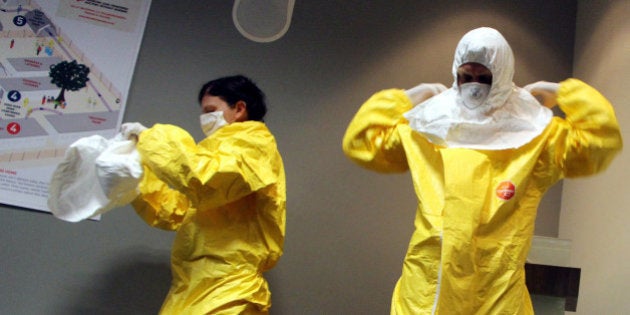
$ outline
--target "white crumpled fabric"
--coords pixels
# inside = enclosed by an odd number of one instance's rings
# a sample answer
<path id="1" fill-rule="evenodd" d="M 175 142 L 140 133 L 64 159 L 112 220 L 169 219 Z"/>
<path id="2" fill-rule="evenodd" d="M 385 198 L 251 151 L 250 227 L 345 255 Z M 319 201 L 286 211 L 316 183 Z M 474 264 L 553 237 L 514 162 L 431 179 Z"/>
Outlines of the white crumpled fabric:
<path id="1" fill-rule="evenodd" d="M 137 187 L 143 173 L 139 155 L 136 150 L 134 141 L 125 139 L 121 134 L 117 134 L 113 139 L 107 139 L 98 135 L 82 138 L 70 145 L 65 154 L 64 160 L 59 164 L 53 173 L 49 188 L 48 207 L 55 217 L 65 221 L 76 222 L 102 214 L 110 210 L 130 203 L 138 194 Z"/>
<path id="2" fill-rule="evenodd" d="M 447 147 L 489 150 L 497 150 L 517 148 L 529 142 L 542 133 L 553 117 L 551 110 L 543 106 L 527 91 L 514 85 L 513 81 L 514 69 L 514 58 L 510 46 L 499 32 L 491 28 L 483 27 L 468 32 L 460 41 L 456 49 L 452 68 L 454 82 L 451 88 L 425 101 L 404 114 L 411 128 L 424 135 L 430 142 Z M 482 64 L 492 72 L 493 78 L 489 95 L 484 103 L 473 109 L 466 108 L 460 95 L 457 80 L 457 71 L 460 66 L 470 62 Z"/>

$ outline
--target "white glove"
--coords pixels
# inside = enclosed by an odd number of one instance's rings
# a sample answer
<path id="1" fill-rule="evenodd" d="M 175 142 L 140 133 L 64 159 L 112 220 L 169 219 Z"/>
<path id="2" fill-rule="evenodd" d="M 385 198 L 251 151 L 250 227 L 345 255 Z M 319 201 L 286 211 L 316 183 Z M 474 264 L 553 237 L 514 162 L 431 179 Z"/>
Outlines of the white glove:
<path id="1" fill-rule="evenodd" d="M 423 83 L 406 91 L 405 92 L 411 101 L 414 106 L 415 106 L 432 97 L 446 90 L 446 86 L 440 83 Z"/>
<path id="2" fill-rule="evenodd" d="M 532 83 L 525 86 L 523 88 L 532 94 L 540 103 L 546 107 L 551 108 L 557 104 L 556 100 L 557 96 L 557 91 L 559 87 L 559 84 L 554 82 L 538 81 L 539 82 Z"/>
<path id="3" fill-rule="evenodd" d="M 141 124 L 137 122 L 134 122 L 130 123 L 123 123 L 121 126 L 120 132 L 126 140 L 136 140 L 137 142 L 138 137 L 142 131 L 146 130 L 147 128 Z"/>

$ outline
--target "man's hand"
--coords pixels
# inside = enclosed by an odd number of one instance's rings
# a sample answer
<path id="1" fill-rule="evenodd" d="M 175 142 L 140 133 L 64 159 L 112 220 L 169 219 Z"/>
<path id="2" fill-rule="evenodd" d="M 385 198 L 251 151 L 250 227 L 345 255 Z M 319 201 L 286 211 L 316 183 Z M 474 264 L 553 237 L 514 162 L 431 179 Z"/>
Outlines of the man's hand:
<path id="1" fill-rule="evenodd" d="M 130 123 L 122 123 L 120 131 L 124 138 L 128 140 L 133 140 L 137 141 L 139 136 L 141 132 L 147 129 L 146 127 L 141 124 L 137 122 L 134 122 Z"/>
<path id="2" fill-rule="evenodd" d="M 546 107 L 551 108 L 558 104 L 556 100 L 557 96 L 557 91 L 559 87 L 558 83 L 542 81 L 537 81 L 539 82 L 532 83 L 522 87 L 529 92 L 542 104 Z"/>
<path id="3" fill-rule="evenodd" d="M 439 83 L 423 83 L 406 91 L 405 91 L 414 106 L 419 104 L 428 99 L 446 90 L 447 88 L 443 84 Z"/>

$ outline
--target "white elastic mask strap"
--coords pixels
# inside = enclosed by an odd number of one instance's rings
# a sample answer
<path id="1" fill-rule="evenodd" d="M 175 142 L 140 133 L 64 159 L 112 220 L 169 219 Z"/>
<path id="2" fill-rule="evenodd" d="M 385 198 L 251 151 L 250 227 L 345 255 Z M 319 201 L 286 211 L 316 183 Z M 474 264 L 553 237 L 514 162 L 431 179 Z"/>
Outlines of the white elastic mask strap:
<path id="1" fill-rule="evenodd" d="M 216 112 L 211 112 L 200 115 L 200 120 L 201 128 L 205 135 L 208 136 L 212 135 L 217 130 L 222 127 L 228 124 L 223 115 L 223 111 L 214 111 Z"/>
<path id="2" fill-rule="evenodd" d="M 469 83 L 464 83 L 459 86 L 459 92 L 465 106 L 470 109 L 474 109 L 478 107 L 483 104 L 486 100 L 489 94 L 490 90 L 490 85 L 474 82 Z"/>

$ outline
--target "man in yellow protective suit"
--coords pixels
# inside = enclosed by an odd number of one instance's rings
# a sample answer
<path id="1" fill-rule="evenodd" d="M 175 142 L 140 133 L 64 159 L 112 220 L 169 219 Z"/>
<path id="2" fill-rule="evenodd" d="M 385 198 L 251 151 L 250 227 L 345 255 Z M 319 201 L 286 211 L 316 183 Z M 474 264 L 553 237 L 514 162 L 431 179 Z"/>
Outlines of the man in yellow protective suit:
<path id="1" fill-rule="evenodd" d="M 401 276 L 394 290 L 391 307 L 391 314 L 534 314 L 525 282 L 524 267 L 532 238 L 537 207 L 543 195 L 551 186 L 562 178 L 591 175 L 605 169 L 622 147 L 621 135 L 611 104 L 593 88 L 575 78 L 558 83 L 538 82 L 519 89 L 513 84 L 514 62 L 511 48 L 499 32 L 490 28 L 480 28 L 468 32 L 461 40 L 456 49 L 453 66 L 454 82 L 450 90 L 440 84 L 423 84 L 408 90 L 391 89 L 378 92 L 363 104 L 349 126 L 342 142 L 345 154 L 361 166 L 380 172 L 401 172 L 410 170 L 418 200 L 415 227 L 404 262 Z M 557 104 L 566 115 L 565 119 L 553 116 L 550 109 L 540 105 L 535 96 L 550 107 Z"/>
<path id="2" fill-rule="evenodd" d="M 149 225 L 177 232 L 172 251 L 172 284 L 160 314 L 268 314 L 271 303 L 269 287 L 262 273 L 273 267 L 281 256 L 284 242 L 286 193 L 284 167 L 274 138 L 263 122 L 266 109 L 263 92 L 248 78 L 238 75 L 213 80 L 203 86 L 198 96 L 202 112 L 200 118 L 201 126 L 207 137 L 197 144 L 187 132 L 173 125 L 157 124 L 148 129 L 137 123 L 125 123 L 121 128 L 123 135 L 130 137 L 137 136 L 137 147 L 144 169 L 144 176 L 139 186 L 140 195 L 132 204 L 138 213 Z"/>

